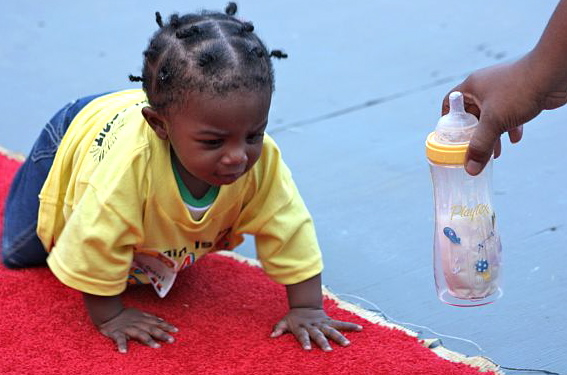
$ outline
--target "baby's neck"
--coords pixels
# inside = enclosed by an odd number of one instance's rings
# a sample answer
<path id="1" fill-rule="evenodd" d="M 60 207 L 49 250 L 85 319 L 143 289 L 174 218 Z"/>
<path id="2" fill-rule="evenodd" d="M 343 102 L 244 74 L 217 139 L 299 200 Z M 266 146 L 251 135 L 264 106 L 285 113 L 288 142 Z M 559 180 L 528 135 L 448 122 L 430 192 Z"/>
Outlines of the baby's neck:
<path id="1" fill-rule="evenodd" d="M 175 155 L 173 157 L 173 161 L 181 179 L 188 190 L 195 199 L 200 199 L 204 197 L 211 187 L 211 185 L 203 181 L 196 178 L 185 169 L 181 164 Z"/>
<path id="2" fill-rule="evenodd" d="M 197 185 L 196 187 L 194 183 L 188 184 L 186 180 L 182 177 L 183 181 L 193 197 L 196 199 L 200 199 L 204 197 L 206 193 L 210 190 L 211 187 L 212 186 L 201 181 L 199 181 L 198 187 Z"/>

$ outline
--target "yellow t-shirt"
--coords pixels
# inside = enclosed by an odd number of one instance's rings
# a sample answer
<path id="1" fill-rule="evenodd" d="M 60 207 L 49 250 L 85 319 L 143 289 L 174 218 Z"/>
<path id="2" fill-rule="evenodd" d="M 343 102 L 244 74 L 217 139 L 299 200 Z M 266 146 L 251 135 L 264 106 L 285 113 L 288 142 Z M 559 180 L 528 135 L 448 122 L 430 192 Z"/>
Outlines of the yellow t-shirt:
<path id="1" fill-rule="evenodd" d="M 48 265 L 59 280 L 68 286 L 90 294 L 108 296 L 120 294 L 126 287 L 135 252 L 160 252 L 175 260 L 182 268 L 209 252 L 224 249 L 232 249 L 243 241 L 243 233 L 255 236 L 258 257 L 265 271 L 274 281 L 284 284 L 295 284 L 322 272 L 322 260 L 312 221 L 275 143 L 269 136 L 265 137 L 261 157 L 251 170 L 231 185 L 222 186 L 214 203 L 200 221 L 193 220 L 180 195 L 172 169 L 169 143 L 158 138 L 142 116 L 141 110 L 148 103 L 142 90 L 126 90 L 96 98 L 77 114 L 61 142 L 52 167 L 41 192 L 37 232 L 49 254 Z"/>

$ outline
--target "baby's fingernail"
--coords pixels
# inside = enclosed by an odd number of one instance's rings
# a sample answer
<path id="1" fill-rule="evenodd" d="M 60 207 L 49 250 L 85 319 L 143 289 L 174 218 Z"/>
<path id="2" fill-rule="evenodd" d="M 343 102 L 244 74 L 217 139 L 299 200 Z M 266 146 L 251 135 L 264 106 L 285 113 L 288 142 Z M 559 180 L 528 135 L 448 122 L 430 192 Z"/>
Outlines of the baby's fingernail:
<path id="1" fill-rule="evenodd" d="M 168 343 L 172 343 L 176 340 L 172 337 L 169 337 L 167 340 Z"/>
<path id="2" fill-rule="evenodd" d="M 351 342 L 349 340 L 345 340 L 344 342 L 343 340 L 343 345 L 346 346 L 350 345 Z"/>
<path id="3" fill-rule="evenodd" d="M 327 352 L 332 351 L 332 348 L 330 346 L 326 346 L 322 349 Z"/>
<path id="4" fill-rule="evenodd" d="M 157 343 L 154 343 L 150 346 L 153 348 L 160 348 L 161 346 L 161 345 Z"/>
<path id="5" fill-rule="evenodd" d="M 313 348 L 309 345 L 305 345 L 303 348 L 306 350 L 310 350 Z"/>
<path id="6" fill-rule="evenodd" d="M 174 327 L 173 327 L 172 331 L 175 333 L 179 331 L 178 328 Z"/>

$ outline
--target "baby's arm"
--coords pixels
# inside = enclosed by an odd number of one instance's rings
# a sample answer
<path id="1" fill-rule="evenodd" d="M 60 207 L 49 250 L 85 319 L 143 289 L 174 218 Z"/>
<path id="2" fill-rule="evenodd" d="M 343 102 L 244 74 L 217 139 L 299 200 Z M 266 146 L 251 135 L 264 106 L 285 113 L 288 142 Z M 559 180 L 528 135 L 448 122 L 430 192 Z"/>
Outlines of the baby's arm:
<path id="1" fill-rule="evenodd" d="M 321 275 L 319 274 L 311 278 L 296 284 L 286 286 L 289 307 L 290 309 L 288 313 L 281 321 L 276 324 L 270 337 L 278 337 L 287 332 L 292 332 L 305 350 L 311 350 L 311 340 L 316 341 L 314 342 L 325 351 L 333 350 L 328 341 L 329 338 L 343 346 L 349 345 L 350 343 L 339 330 L 350 331 L 359 331 L 363 328 L 357 324 L 333 320 L 328 317 L 323 308 L 323 301 L 321 281 Z"/>
<path id="2" fill-rule="evenodd" d="M 130 339 L 135 339 L 144 344 L 154 348 L 159 348 L 160 344 L 155 339 L 170 343 L 174 342 L 174 338 L 166 332 L 174 333 L 177 332 L 177 328 L 160 318 L 133 308 L 125 308 L 122 303 L 120 296 L 99 296 L 83 293 L 84 301 L 92 321 L 102 334 L 112 339 L 117 345 L 119 352 L 123 353 L 127 353 L 127 341 Z"/>

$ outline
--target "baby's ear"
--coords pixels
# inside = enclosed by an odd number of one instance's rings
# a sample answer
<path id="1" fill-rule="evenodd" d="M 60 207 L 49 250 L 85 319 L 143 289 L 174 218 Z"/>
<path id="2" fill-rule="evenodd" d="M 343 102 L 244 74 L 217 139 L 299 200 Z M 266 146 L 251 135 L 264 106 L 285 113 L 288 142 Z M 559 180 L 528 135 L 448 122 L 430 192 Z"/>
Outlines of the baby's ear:
<path id="1" fill-rule="evenodd" d="M 168 134 L 164 120 L 162 116 L 154 109 L 150 107 L 142 107 L 142 113 L 145 119 L 160 139 L 164 140 L 168 140 Z"/>

